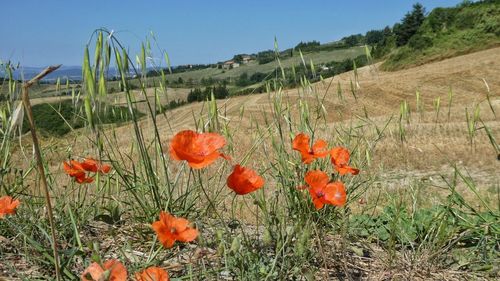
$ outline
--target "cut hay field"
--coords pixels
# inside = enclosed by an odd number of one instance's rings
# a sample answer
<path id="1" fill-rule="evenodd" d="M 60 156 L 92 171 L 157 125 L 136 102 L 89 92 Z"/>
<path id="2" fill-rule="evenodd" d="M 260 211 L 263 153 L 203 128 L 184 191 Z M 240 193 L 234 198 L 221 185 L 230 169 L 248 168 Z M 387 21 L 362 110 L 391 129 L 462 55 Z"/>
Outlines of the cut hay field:
<path id="1" fill-rule="evenodd" d="M 500 47 L 396 72 L 386 72 L 378 70 L 379 64 L 364 67 L 358 70 L 359 87 L 356 100 L 350 92 L 350 81 L 354 79 L 353 71 L 311 85 L 311 89 L 321 97 L 326 116 L 326 127 L 330 132 L 334 132 L 336 125 L 360 122 L 358 117 L 367 115 L 379 127 L 393 116 L 391 124 L 376 152 L 371 169 L 381 172 L 392 181 L 391 177 L 409 180 L 408 176 L 427 178 L 437 175 L 450 163 L 458 163 L 471 170 L 484 185 L 485 190 L 498 184 L 499 175 L 493 171 L 500 169 L 496 153 L 486 134 L 479 132 L 472 150 L 469 144 L 465 112 L 465 107 L 472 111 L 479 104 L 482 119 L 491 129 L 496 139 L 500 138 L 500 123 L 493 115 L 486 100 L 486 95 L 489 89 L 493 107 L 498 113 L 500 105 Z M 217 103 L 228 123 L 228 127 L 237 139 L 251 135 L 256 124 L 264 124 L 264 117 L 272 115 L 272 98 L 267 93 L 247 96 L 235 97 Z M 191 116 L 206 111 L 205 103 L 196 103 L 177 108 L 157 117 L 156 125 L 166 145 L 175 132 L 185 129 L 195 129 L 195 122 Z M 303 89 L 290 89 L 283 92 L 283 104 L 289 103 L 292 115 L 298 114 L 298 100 L 300 96 L 315 103 L 317 97 Z M 408 101 L 412 117 L 406 126 L 407 140 L 402 146 L 397 132 L 396 120 L 400 111 L 400 106 L 403 101 Z M 118 139 L 118 147 L 128 150 L 132 144 L 126 132 L 131 130 L 131 125 L 115 128 Z M 167 99 L 185 99 L 188 90 L 178 89 L 168 89 L 167 95 L 160 95 L 165 103 Z M 153 137 L 151 120 L 140 121 L 146 139 Z M 125 98 L 123 94 L 110 95 L 114 105 L 125 105 Z M 435 101 L 438 97 L 442 101 L 439 115 L 436 121 Z M 421 112 L 416 111 L 416 91 L 421 95 Z M 447 106 L 450 88 L 453 93 L 451 107 Z M 139 101 L 144 101 L 143 95 L 138 91 L 133 91 Z M 147 89 L 148 96 L 154 104 L 153 89 Z M 342 89 L 344 100 L 338 98 L 338 84 Z M 32 103 L 47 102 L 47 99 L 34 99 Z M 242 152 L 249 147 L 238 145 Z M 144 102 L 141 103 L 142 112 L 146 112 Z M 88 152 L 84 150 L 77 152 L 82 155 Z M 64 159 L 55 159 L 54 165 Z M 57 101 L 59 97 L 49 98 Z M 75 141 L 74 136 L 67 138 Z"/>

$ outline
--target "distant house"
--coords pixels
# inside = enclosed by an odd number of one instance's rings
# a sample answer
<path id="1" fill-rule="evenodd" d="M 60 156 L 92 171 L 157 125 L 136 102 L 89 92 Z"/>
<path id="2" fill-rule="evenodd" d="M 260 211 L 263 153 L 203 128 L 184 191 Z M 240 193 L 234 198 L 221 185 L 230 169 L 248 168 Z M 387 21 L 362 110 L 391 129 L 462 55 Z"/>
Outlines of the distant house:
<path id="1" fill-rule="evenodd" d="M 250 63 L 248 62 L 253 61 L 253 58 L 251 56 L 245 55 L 243 56 L 242 57 L 242 63 L 245 64 Z"/>
<path id="2" fill-rule="evenodd" d="M 235 60 L 230 60 L 225 62 L 224 61 L 223 67 L 224 69 L 228 69 L 235 68 L 239 67 L 240 65 L 239 63 L 234 61 Z"/>

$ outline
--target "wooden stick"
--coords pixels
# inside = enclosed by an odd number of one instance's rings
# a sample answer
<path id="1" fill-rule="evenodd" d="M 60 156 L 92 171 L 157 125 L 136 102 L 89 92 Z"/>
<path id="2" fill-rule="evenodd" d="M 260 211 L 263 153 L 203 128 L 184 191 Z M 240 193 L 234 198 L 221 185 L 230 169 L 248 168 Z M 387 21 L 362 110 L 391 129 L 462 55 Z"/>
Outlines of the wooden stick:
<path id="1" fill-rule="evenodd" d="M 46 178 L 39 144 L 36 132 L 36 128 L 35 124 L 28 92 L 29 87 L 50 73 L 58 69 L 61 65 L 49 66 L 29 81 L 23 84 L 22 91 L 22 100 L 28 117 L 30 128 L 38 169 L 41 179 L 41 183 L 43 187 L 45 195 L 48 214 L 49 224 L 52 232 L 54 263 L 56 276 L 56 280 L 60 281 L 61 279 L 60 273 L 58 251 L 56 236 L 56 232 L 52 207 Z"/>

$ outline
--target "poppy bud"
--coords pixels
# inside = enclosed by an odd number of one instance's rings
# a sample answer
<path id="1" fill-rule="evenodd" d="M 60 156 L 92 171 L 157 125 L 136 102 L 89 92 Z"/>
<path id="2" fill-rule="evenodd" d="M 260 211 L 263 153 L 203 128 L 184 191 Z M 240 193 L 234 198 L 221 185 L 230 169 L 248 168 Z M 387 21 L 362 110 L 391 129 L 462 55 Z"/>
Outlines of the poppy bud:
<path id="1" fill-rule="evenodd" d="M 240 238 L 241 237 L 237 236 L 233 239 L 230 250 L 233 253 L 235 253 L 239 251 L 241 246 Z"/>
<path id="2" fill-rule="evenodd" d="M 273 240 L 272 236 L 270 231 L 266 228 L 263 235 L 263 243 L 266 245 L 271 245 L 271 244 Z"/>

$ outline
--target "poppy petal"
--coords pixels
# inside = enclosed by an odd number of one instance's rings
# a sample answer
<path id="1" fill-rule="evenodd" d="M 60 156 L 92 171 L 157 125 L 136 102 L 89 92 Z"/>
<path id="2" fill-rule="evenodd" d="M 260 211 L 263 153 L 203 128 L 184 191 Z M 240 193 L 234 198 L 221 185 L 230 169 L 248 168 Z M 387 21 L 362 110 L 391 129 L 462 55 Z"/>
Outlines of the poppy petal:
<path id="1" fill-rule="evenodd" d="M 137 281 L 170 281 L 169 277 L 168 272 L 161 268 L 157 267 L 149 267 L 143 271 L 135 274 Z"/>
<path id="2" fill-rule="evenodd" d="M 215 133 L 203 133 L 198 135 L 196 139 L 195 144 L 201 153 L 205 154 L 209 154 L 225 146 L 226 142 L 224 138 L 221 136 Z"/>
<path id="3" fill-rule="evenodd" d="M 300 133 L 296 135 L 292 143 L 292 148 L 302 153 L 306 153 L 306 155 L 309 151 L 310 139 L 308 135 L 301 133 Z"/>
<path id="4" fill-rule="evenodd" d="M 326 141 L 320 139 L 315 142 L 312 149 L 313 153 L 316 158 L 321 158 L 327 156 L 330 152 L 327 148 L 328 145 Z"/>
<path id="5" fill-rule="evenodd" d="M 307 171 L 305 178 L 306 183 L 311 187 L 314 188 L 321 188 L 325 186 L 328 183 L 329 179 L 328 175 L 325 172 L 318 170 Z"/>
<path id="6" fill-rule="evenodd" d="M 171 229 L 175 229 L 175 232 L 179 233 L 184 231 L 188 228 L 189 222 L 189 221 L 183 218 L 172 218 L 170 222 L 169 221 L 169 225 Z"/>
<path id="7" fill-rule="evenodd" d="M 213 154 L 208 155 L 205 157 L 199 162 L 197 162 L 193 159 L 190 161 L 188 161 L 188 164 L 191 168 L 196 169 L 201 169 L 208 166 L 214 162 L 220 157 L 220 153 L 216 152 L 211 153 Z"/>
<path id="8" fill-rule="evenodd" d="M 8 196 L 4 196 L 0 198 L 0 218 L 2 218 L 6 215 L 11 214 L 15 214 L 16 210 L 16 209 L 20 203 L 20 202 L 17 198 L 15 201 L 12 197 Z"/>
<path id="9" fill-rule="evenodd" d="M 180 233 L 179 234 L 177 238 L 178 241 L 183 242 L 190 242 L 195 240 L 199 234 L 197 229 L 191 228 L 189 228 Z"/>
<path id="10" fill-rule="evenodd" d="M 63 162 L 63 168 L 66 174 L 67 174 L 72 177 L 81 177 L 85 175 L 85 171 L 81 167 L 78 162 L 71 160 L 73 161 L 67 162 Z M 76 167 L 75 165 L 76 162 Z"/>
<path id="11" fill-rule="evenodd" d="M 309 164 L 313 162 L 315 158 L 314 157 L 313 155 L 306 153 L 308 154 L 303 153 L 305 154 L 302 154 L 302 158 L 301 159 L 302 163 L 307 164 Z"/>
<path id="12" fill-rule="evenodd" d="M 324 189 L 324 200 L 329 204 L 336 206 L 343 206 L 346 202 L 346 192 L 344 184 L 338 181 L 333 183 L 329 183 Z"/>
<path id="13" fill-rule="evenodd" d="M 97 161 L 92 158 L 87 158 L 82 162 L 80 164 L 84 170 L 91 172 L 95 172 L 94 173 L 98 171 L 98 165 Z"/>
<path id="14" fill-rule="evenodd" d="M 324 206 L 324 204 L 321 198 L 316 197 L 316 198 L 313 199 L 313 203 L 316 209 L 318 210 L 323 208 Z"/>
<path id="15" fill-rule="evenodd" d="M 85 170 L 80 162 L 79 162 L 75 160 L 70 160 L 70 164 L 72 168 L 73 169 L 82 171 L 86 171 Z"/>
<path id="16" fill-rule="evenodd" d="M 128 274 L 126 269 L 122 263 L 115 259 L 113 259 L 106 261 L 103 265 L 105 270 L 110 270 L 109 280 L 116 281 L 125 281 L 127 280 L 127 276 Z"/>
<path id="17" fill-rule="evenodd" d="M 352 167 L 345 165 L 341 166 L 335 166 L 335 168 L 339 173 L 340 175 L 344 175 L 350 173 L 348 174 L 357 175 L 359 173 L 359 169 L 356 169 Z"/>
<path id="18" fill-rule="evenodd" d="M 93 263 L 89 265 L 81 275 L 81 280 L 84 281 L 90 281 L 99 280 L 102 275 L 104 274 L 104 270 L 98 263 L 94 262 Z"/>
<path id="19" fill-rule="evenodd" d="M 158 239 L 162 245 L 163 244 L 166 248 L 170 248 L 174 245 L 175 241 L 171 235 L 170 230 L 162 221 L 157 221 L 152 224 L 152 229 L 156 232 Z"/>
<path id="20" fill-rule="evenodd" d="M 198 162 L 198 163 L 203 161 L 203 157 L 201 157 L 193 152 L 194 150 L 194 144 L 196 139 L 198 135 L 196 132 L 190 130 L 186 130 L 178 133 L 172 138 L 170 145 L 170 153 L 172 157 L 177 160 L 185 160 L 189 162 L 194 161 Z"/>
<path id="21" fill-rule="evenodd" d="M 332 164 L 334 164 L 336 166 L 340 166 L 348 164 L 350 156 L 349 152 L 346 148 L 342 147 L 336 147 L 332 149 L 330 153 L 331 157 Z"/>
<path id="22" fill-rule="evenodd" d="M 81 183 L 79 184 L 88 183 L 92 183 L 94 180 L 94 178 L 90 177 L 86 177 L 84 173 L 83 176 L 77 177 L 75 177 L 76 182 Z"/>
<path id="23" fill-rule="evenodd" d="M 174 160 L 181 161 L 182 159 L 177 155 L 173 146 L 171 145 L 169 149 L 170 155 Z"/>
<path id="24" fill-rule="evenodd" d="M 106 174 L 110 172 L 111 168 L 111 167 L 112 166 L 108 165 L 104 164 L 106 165 L 102 165 L 99 170 L 99 172 L 104 173 L 102 174 Z"/>
<path id="25" fill-rule="evenodd" d="M 63 163 L 63 167 L 64 171 L 68 174 L 73 170 L 70 164 L 69 163 L 64 161 Z"/>
<path id="26" fill-rule="evenodd" d="M 236 194 L 240 195 L 244 195 L 254 191 L 261 188 L 265 183 L 264 179 L 260 176 L 254 171 L 248 168 L 243 167 L 238 164 L 234 166 L 233 172 L 229 175 L 227 179 L 227 183 L 228 187 L 232 189 Z"/>
<path id="27" fill-rule="evenodd" d="M 189 221 L 183 218 L 177 218 L 161 210 L 160 215 L 160 220 L 153 223 L 152 226 L 153 230 L 157 233 L 158 239 L 166 248 L 170 248 L 174 245 L 176 240 L 183 242 L 191 242 L 197 237 L 198 233 L 196 229 L 188 227 Z"/>
<path id="28" fill-rule="evenodd" d="M 178 132 L 172 139 L 170 145 L 170 154 L 173 159 L 178 160 L 186 160 L 191 168 L 200 169 L 206 167 L 215 161 L 215 160 L 222 155 L 218 152 L 218 149 L 222 148 L 226 143 L 225 139 L 221 136 L 215 133 L 203 133 L 199 134 L 196 132 L 189 130 Z"/>

